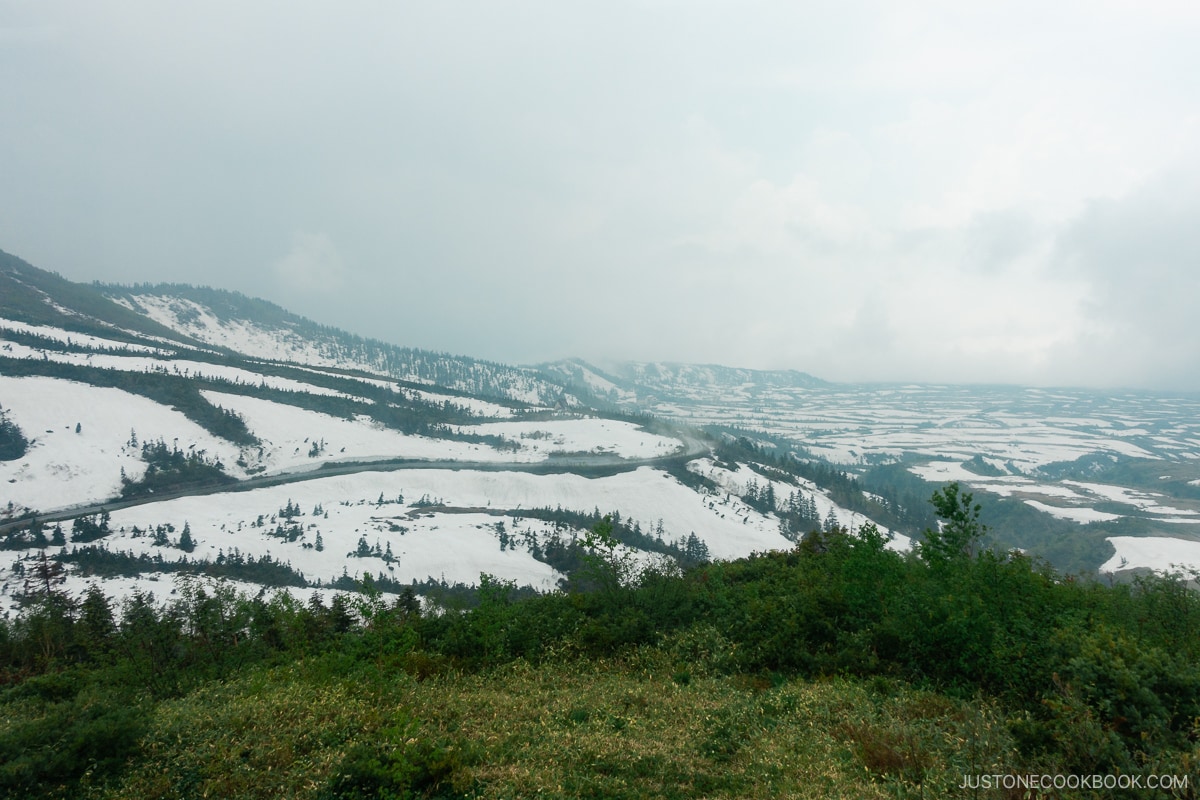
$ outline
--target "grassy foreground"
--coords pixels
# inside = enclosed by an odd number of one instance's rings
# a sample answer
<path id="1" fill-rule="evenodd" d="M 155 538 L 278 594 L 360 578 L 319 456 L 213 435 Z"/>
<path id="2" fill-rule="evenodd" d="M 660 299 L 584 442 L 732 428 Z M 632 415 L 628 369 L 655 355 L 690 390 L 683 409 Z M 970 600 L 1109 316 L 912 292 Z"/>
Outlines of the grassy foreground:
<path id="1" fill-rule="evenodd" d="M 963 773 L 1008 772 L 1017 766 L 1016 750 L 994 705 L 957 701 L 883 680 L 771 680 L 708 673 L 702 664 L 667 647 L 637 651 L 617 660 L 562 657 L 534 668 L 523 660 L 470 675 L 451 671 L 421 680 L 394 663 L 346 665 L 345 659 L 330 655 L 277 668 L 256 669 L 234 681 L 213 683 L 150 709 L 140 755 L 119 780 L 73 787 L 74 797 L 218 798 L 425 796 L 498 798 L 519 797 L 673 798 L 736 797 L 853 798 L 958 795 Z"/>

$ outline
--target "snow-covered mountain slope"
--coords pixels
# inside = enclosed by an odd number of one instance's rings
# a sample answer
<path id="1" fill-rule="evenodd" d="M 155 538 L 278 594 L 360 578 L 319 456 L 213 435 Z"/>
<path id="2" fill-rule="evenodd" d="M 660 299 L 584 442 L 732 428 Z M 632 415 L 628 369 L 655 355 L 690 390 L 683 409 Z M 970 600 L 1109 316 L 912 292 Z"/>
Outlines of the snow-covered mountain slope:
<path id="1" fill-rule="evenodd" d="M 825 382 L 805 373 L 791 370 L 775 371 L 754 370 L 713 365 L 702 365 L 661 362 L 617 362 L 598 367 L 576 358 L 542 365 L 544 373 L 560 377 L 570 385 L 610 403 L 648 407 L 663 401 L 674 401 L 688 403 L 718 403 L 732 401 L 750 401 L 778 390 L 810 389 L 830 386 Z"/>
<path id="2" fill-rule="evenodd" d="M 686 462 L 708 451 L 706 444 L 667 425 L 603 416 L 583 406 L 562 382 L 534 370 L 383 345 L 315 325 L 267 303 L 212 290 L 168 286 L 134 291 L 82 286 L 47 277 L 23 262 L 7 277 L 29 290 L 0 315 L 0 418 L 17 454 L 0 462 L 0 544 L 14 559 L 0 565 L 0 603 L 17 603 L 32 561 L 42 552 L 64 562 L 76 591 L 88 580 L 103 581 L 114 593 L 165 588 L 176 573 L 203 571 L 237 580 L 328 589 L 371 571 L 396 586 L 429 581 L 476 582 L 481 571 L 548 590 L 565 577 L 582 533 L 600 512 L 618 515 L 630 557 L 640 563 L 673 564 L 688 557 L 729 557 L 790 545 L 775 514 L 754 509 L 709 479 L 680 481 Z M 598 372 L 581 395 L 604 388 Z"/>
<path id="3" fill-rule="evenodd" d="M 185 562 L 271 564 L 291 573 L 300 591 L 331 587 L 369 572 L 400 586 L 428 581 L 473 584 L 483 572 L 543 590 L 553 590 L 565 575 L 547 553 L 577 543 L 585 525 L 551 519 L 562 510 L 614 512 L 624 523 L 668 543 L 699 542 L 710 557 L 732 558 L 791 546 L 774 515 L 755 510 L 737 497 L 739 475 L 721 476 L 722 483 L 698 490 L 660 469 L 643 467 L 603 477 L 500 471 L 425 469 L 363 472 L 258 489 L 168 500 L 112 511 L 104 535 L 64 531 L 64 544 L 41 549 L 68 562 L 70 590 L 81 594 L 90 581 L 119 596 L 138 590 L 162 594 L 172 591 L 174 576 L 188 571 Z M 0 564 L 0 608 L 14 608 L 37 548 L 14 551 L 15 561 Z M 852 524 L 866 521 L 832 503 L 816 486 L 807 488 L 825 511 Z M 629 549 L 632 556 L 661 566 L 675 563 L 669 554 Z M 704 458 L 688 465 L 690 472 L 711 474 L 720 469 Z M 181 551 L 185 529 L 192 545 Z"/>
<path id="4" fill-rule="evenodd" d="M 156 340 L 184 346 L 197 345 L 143 315 L 134 313 L 109 299 L 94 286 L 71 282 L 56 274 L 39 269 L 10 254 L 0 251 L 0 317 L 35 325 L 47 325 L 80 333 L 90 333 L 122 340 L 132 337 L 143 340 Z"/>
<path id="5" fill-rule="evenodd" d="M 198 454 L 235 479 L 317 469 L 323 464 L 417 459 L 434 461 L 531 463 L 571 454 L 602 454 L 619 459 L 641 460 L 667 456 L 682 449 L 681 440 L 646 431 L 629 422 L 572 413 L 569 418 L 547 417 L 433 426 L 424 434 L 395 429 L 366 413 L 343 415 L 307 407 L 314 405 L 384 411 L 404 417 L 409 407 L 392 404 L 384 410 L 350 395 L 272 375 L 258 375 L 247 370 L 199 364 L 194 372 L 171 373 L 170 377 L 187 381 L 205 374 L 207 383 L 222 389 L 200 388 L 195 399 L 216 413 L 234 415 L 245 428 L 247 438 L 235 442 L 200 425 L 179 410 L 127 390 L 45 375 L 0 375 L 0 403 L 8 420 L 24 432 L 29 448 L 20 458 L 0 462 L 3 501 L 11 518 L 32 510 L 47 512 L 109 501 L 121 495 L 124 479 L 138 483 L 148 470 L 139 443 L 163 442 L 185 454 Z M 84 376 L 107 381 L 112 370 L 137 364 L 128 381 L 160 376 L 143 357 L 99 356 Z M 30 366 L 55 368 L 55 357 L 82 358 L 84 354 L 42 353 Z M 275 399 L 258 396 L 265 390 Z"/>
<path id="6" fill-rule="evenodd" d="M 146 470 L 135 447 L 118 457 L 118 445 L 138 437 L 145 443 L 161 440 L 190 452 L 202 452 L 232 478 L 311 468 L 326 462 L 410 458 L 445 461 L 537 461 L 565 452 L 670 453 L 680 441 L 642 434 L 653 442 L 638 450 L 636 425 L 574 413 L 555 419 L 555 409 L 569 406 L 586 411 L 558 385 L 547 382 L 530 370 L 385 345 L 319 326 L 273 305 L 226 292 L 185 287 L 134 292 L 69 283 L 6 255 L 0 277 L 10 289 L 0 319 L 0 372 L 9 423 L 28 433 L 27 455 L 2 467 L 10 488 L 5 498 L 17 514 L 31 507 L 43 511 L 111 499 L 122 487 L 120 476 L 136 483 Z M 70 416 L 70 426 L 87 419 L 87 435 L 104 441 L 91 449 L 83 441 L 50 443 L 48 432 Z M 42 473 L 74 476 L 52 491 L 36 487 Z M 489 429 L 498 419 L 511 424 Z"/>
<path id="7" fill-rule="evenodd" d="M 578 403 L 576 399 L 566 397 L 561 384 L 549 382 L 534 370 L 508 366 L 464 357 L 411 349 L 363 338 L 317 324 L 264 301 L 251 299 L 239 294 L 189 286 L 167 285 L 129 290 L 111 286 L 105 289 L 114 302 L 190 339 L 265 360 L 364 372 L 407 381 L 435 385 L 477 396 L 502 398 L 535 406 Z"/>
<path id="8" fill-rule="evenodd" d="M 30 510 L 48 511 L 109 500 L 121 494 L 123 476 L 136 482 L 144 476 L 147 466 L 137 442 L 163 440 L 185 452 L 198 452 L 232 467 L 239 458 L 239 447 L 212 434 L 177 411 L 146 398 L 119 389 L 93 386 L 78 382 L 38 376 L 16 378 L 0 375 L 0 400 L 10 420 L 19 426 L 29 440 L 29 449 L 21 458 L 0 462 L 0 498 L 5 516 L 18 515 Z"/>
<path id="9" fill-rule="evenodd" d="M 28 436 L 24 453 L 0 463 L 4 507 L 0 511 L 0 543 L 14 558 L 0 565 L 0 608 L 15 608 L 39 552 L 66 563 L 69 590 L 81 593 L 88 582 L 99 582 L 112 594 L 171 591 L 173 576 L 203 570 L 239 580 L 325 591 L 370 572 L 396 586 L 435 581 L 474 583 L 482 572 L 541 589 L 553 589 L 566 576 L 562 554 L 576 548 L 592 514 L 614 512 L 642 540 L 623 548 L 639 563 L 673 564 L 687 553 L 726 558 L 792 545 L 775 514 L 751 508 L 738 495 L 742 487 L 708 477 L 697 483 L 639 463 L 671 458 L 678 469 L 695 456 L 693 438 L 593 414 L 501 404 L 430 387 L 417 389 L 384 377 L 348 377 L 324 367 L 297 369 L 270 361 L 133 343 L 128 348 L 52 326 L 0 320 L 0 412 Z M 219 468 L 232 483 L 226 491 L 168 499 L 135 489 L 162 465 L 146 455 L 149 442 Z M 425 409 L 439 410 L 457 420 L 428 426 L 424 435 L 390 427 L 370 414 L 392 410 L 404 419 Z M 439 469 L 410 468 L 323 477 L 325 466 L 390 461 L 398 458 L 438 462 Z M 88 515 L 37 529 L 12 525 L 22 513 L 89 506 Z M 156 381 L 192 390 L 174 407 L 157 399 Z M 863 522 L 808 486 L 837 519 Z M 241 425 L 224 434 L 196 404 Z M 692 460 L 691 474 L 713 473 L 711 462 Z M 272 476 L 281 485 L 254 484 Z"/>

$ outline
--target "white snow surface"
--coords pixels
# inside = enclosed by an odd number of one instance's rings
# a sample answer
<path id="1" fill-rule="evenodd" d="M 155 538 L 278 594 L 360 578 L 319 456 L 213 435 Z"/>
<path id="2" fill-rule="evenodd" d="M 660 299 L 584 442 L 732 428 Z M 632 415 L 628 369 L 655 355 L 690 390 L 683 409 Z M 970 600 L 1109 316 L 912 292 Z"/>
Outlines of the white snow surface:
<path id="1" fill-rule="evenodd" d="M 592 370 L 582 366 L 578 366 L 578 373 L 588 387 L 594 392 L 602 396 L 612 396 L 624 402 L 636 402 L 637 398 L 636 393 L 621 388 L 606 378 L 602 377 Z"/>
<path id="2" fill-rule="evenodd" d="M 280 390 L 364 400 L 339 391 L 279 376 L 268 375 L 231 366 L 201 362 L 185 359 L 172 359 L 141 356 L 127 356 L 103 353 L 72 353 L 29 347 L 15 343 L 4 343 L 5 355 L 15 358 L 44 359 L 52 362 L 134 372 L 161 372 L 193 378 L 209 378 L 223 380 L 236 384 L 259 386 Z"/>
<path id="3" fill-rule="evenodd" d="M 230 349 L 245 355 L 272 360 L 335 367 L 347 365 L 323 356 L 310 340 L 278 330 L 265 328 L 241 321 L 221 321 L 204 305 L 187 299 L 154 295 L 138 295 L 133 298 L 137 310 L 156 322 L 209 344 Z"/>
<path id="4" fill-rule="evenodd" d="M 1198 512 L 1161 505 L 1156 498 L 1164 497 L 1158 493 L 1131 489 L 1114 485 L 1066 480 L 1064 483 L 1081 488 L 1088 493 L 1113 502 L 1129 505 L 1150 513 L 1167 516 L 1193 517 L 1198 516 Z"/>
<path id="5" fill-rule="evenodd" d="M 801 478 L 796 479 L 799 485 L 766 478 L 743 464 L 738 464 L 735 472 L 716 465 L 711 459 L 701 458 L 689 462 L 688 469 L 712 480 L 728 492 L 726 502 L 748 508 L 736 495 L 744 494 L 752 481 L 763 490 L 769 484 L 774 490 L 778 507 L 788 500 L 793 491 L 812 499 L 822 521 L 832 515 L 838 525 L 852 531 L 857 530 L 867 524 L 875 524 L 881 533 L 891 538 L 887 547 L 903 553 L 911 548 L 911 538 L 891 531 L 885 526 L 875 523 L 863 514 L 842 508 L 832 501 L 821 489 L 811 482 Z"/>
<path id="6" fill-rule="evenodd" d="M 652 458 L 669 455 L 681 449 L 682 444 L 679 440 L 648 432 L 629 422 L 591 417 L 579 419 L 568 419 L 496 422 L 462 427 L 459 430 L 486 435 L 497 435 L 521 445 L 523 452 L 544 455 L 551 453 L 606 453 L 629 459 Z"/>
<path id="7" fill-rule="evenodd" d="M 150 346 L 113 340 L 67 330 L 52 326 L 36 325 L 0 318 L 0 330 L 7 330 L 15 332 L 34 335 L 55 341 L 95 349 L 106 349 L 139 353 L 158 354 L 169 354 L 171 351 Z"/>
<path id="8" fill-rule="evenodd" d="M 608 477 L 587 478 L 571 474 L 539 475 L 508 471 L 425 469 L 357 473 L 253 490 L 175 499 L 113 511 L 110 523 L 113 533 L 98 541 L 112 550 L 156 554 L 173 561 L 184 555 L 177 549 L 154 546 L 150 535 L 134 535 L 135 526 L 143 532 L 168 523 L 175 527 L 169 538 L 176 542 L 186 523 L 197 546 L 189 558 L 213 558 L 236 549 L 249 558 L 265 554 L 286 562 L 312 580 L 332 581 L 344 571 L 355 577 L 365 570 L 404 581 L 432 579 L 476 584 L 482 572 L 543 589 L 554 589 L 561 574 L 529 555 L 526 538 L 535 533 L 543 543 L 554 525 L 522 516 L 522 509 L 560 507 L 585 512 L 619 512 L 624 521 L 650 532 L 662 519 L 664 539 L 674 541 L 695 533 L 714 558 L 736 558 L 756 552 L 791 548 L 792 544 L 779 533 L 777 520 L 760 514 L 734 498 L 699 495 L 663 471 L 644 467 Z M 291 543 L 269 535 L 282 520 L 277 515 L 292 501 L 300 507 L 304 537 Z M 357 549 L 360 537 L 384 550 L 390 548 L 397 561 L 390 563 L 376 557 L 346 557 Z M 9 586 L 4 595 L 20 589 L 7 561 L 0 563 L 0 582 Z M 516 546 L 501 552 L 495 525 L 502 520 Z M 323 540 L 323 552 L 313 548 L 318 530 Z M 169 576 L 158 580 L 160 587 L 170 586 Z M 77 581 L 80 592 L 87 581 Z M 120 584 L 105 584 L 106 591 Z"/>
<path id="9" fill-rule="evenodd" d="M 1174 572 L 1200 569 L 1200 542 L 1170 537 L 1148 537 L 1117 536 L 1108 538 L 1117 552 L 1099 568 L 1101 572 L 1115 572 L 1128 569 L 1145 568 L 1161 572 Z"/>
<path id="10" fill-rule="evenodd" d="M 1027 498 L 1024 502 L 1034 508 L 1058 518 L 1074 521 L 1083 524 L 1100 521 L 1108 521 L 1119 519 L 1121 515 L 1100 511 L 1086 507 L 1068 507 L 1051 505 Z"/>
<path id="11" fill-rule="evenodd" d="M 519 461 L 533 459 L 502 453 L 486 445 L 400 433 L 364 416 L 351 420 L 267 400 L 206 390 L 200 393 L 211 403 L 240 414 L 250 429 L 262 443 L 263 457 L 255 459 L 254 466 L 264 466 L 269 473 L 284 472 L 315 467 L 327 462 L 384 460 L 399 458 L 466 461 Z M 314 442 L 323 442 L 324 446 L 319 454 L 309 455 Z M 248 452 L 257 452 L 257 448 L 248 448 Z"/>
<path id="12" fill-rule="evenodd" d="M 238 457 L 238 447 L 211 434 L 176 411 L 143 397 L 112 388 L 101 388 L 57 378 L 0 376 L 0 397 L 11 418 L 32 442 L 28 452 L 20 459 L 0 463 L 0 508 L 12 502 L 18 514 L 27 509 L 47 511 L 104 501 L 120 493 L 122 468 L 131 480 L 137 480 L 146 472 L 140 449 L 127 446 L 133 430 L 142 444 L 160 439 L 186 452 L 196 449 L 230 467 Z M 74 432 L 78 423 L 81 433 Z"/>
<path id="13" fill-rule="evenodd" d="M 513 417 L 515 413 L 513 409 L 497 403 L 477 398 L 446 394 L 433 391 L 410 389 L 400 389 L 402 393 L 429 403 L 443 404 L 447 403 L 479 417 L 502 419 Z"/>
<path id="14" fill-rule="evenodd" d="M 523 445 L 517 452 L 502 452 L 486 445 L 400 433 L 365 418 L 348 420 L 267 400 L 208 390 L 201 391 L 207 401 L 240 414 L 263 446 L 242 448 L 212 435 L 176 411 L 131 393 L 53 378 L 0 376 L 0 401 L 33 444 L 24 458 L 0 464 L 0 509 L 12 501 L 14 514 L 33 508 L 43 512 L 105 501 L 120 493 L 122 468 L 129 479 L 138 480 L 146 470 L 138 449 L 127 446 L 133 430 L 142 443 L 160 439 L 187 452 L 194 447 L 223 464 L 226 472 L 239 479 L 249 476 L 248 470 L 272 473 L 311 469 L 325 462 L 383 460 L 399 458 L 471 462 L 526 462 L 543 460 L 554 452 L 605 452 L 627 458 L 652 457 L 676 451 L 679 441 L 647 432 L 630 423 L 595 418 L 489 423 L 468 429 L 502 435 Z M 73 433 L 78 422 L 82 433 Z"/>
<path id="15" fill-rule="evenodd" d="M 932 483 L 956 481 L 972 489 L 986 492 L 1004 497 L 1010 497 L 1016 494 L 1027 495 L 1031 494 L 1063 499 L 1074 502 L 1086 502 L 1088 498 L 1065 486 L 1039 483 L 1028 477 L 1016 475 L 994 476 L 981 476 L 966 469 L 961 462 L 943 461 L 933 461 L 926 464 L 910 466 L 909 471 Z"/>

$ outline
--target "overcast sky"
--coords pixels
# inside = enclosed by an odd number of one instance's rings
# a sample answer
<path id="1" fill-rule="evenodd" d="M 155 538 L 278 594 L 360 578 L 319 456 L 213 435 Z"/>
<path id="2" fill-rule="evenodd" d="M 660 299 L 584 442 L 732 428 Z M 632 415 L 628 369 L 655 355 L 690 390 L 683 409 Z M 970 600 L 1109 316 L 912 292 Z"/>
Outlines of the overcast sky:
<path id="1" fill-rule="evenodd" d="M 1193 2 L 638 2 L 221 2 L 0 0 L 0 248 L 74 280 L 190 282 L 243 291 L 325 323 L 388 341 L 523 364 L 567 357 L 683 361 L 804 370 L 829 380 L 990 382 L 1200 390 L 1200 4 Z"/>

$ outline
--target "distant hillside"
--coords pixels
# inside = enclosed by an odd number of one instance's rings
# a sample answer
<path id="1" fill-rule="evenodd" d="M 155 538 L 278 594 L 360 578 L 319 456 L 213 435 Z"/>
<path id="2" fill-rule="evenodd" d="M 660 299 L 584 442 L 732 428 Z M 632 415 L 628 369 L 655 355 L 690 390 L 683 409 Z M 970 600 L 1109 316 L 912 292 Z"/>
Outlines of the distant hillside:
<path id="1" fill-rule="evenodd" d="M 249 357 L 379 375 L 438 386 L 475 396 L 512 400 L 537 406 L 580 406 L 595 402 L 615 406 L 645 405 L 663 401 L 706 402 L 732 397 L 751 399 L 771 390 L 828 387 L 826 382 L 799 371 L 763 371 L 712 365 L 627 362 L 599 367 L 574 358 L 530 368 L 401 346 L 363 337 L 306 319 L 270 302 L 231 291 L 180 284 L 145 284 L 130 286 L 74 283 L 0 250 L 0 316 L 36 325 L 48 325 L 123 341 L 135 341 L 141 336 L 186 346 L 223 349 Z"/>
<path id="2" fill-rule="evenodd" d="M 50 325 L 84 333 L 97 333 L 120 340 L 127 340 L 132 333 L 198 344 L 188 337 L 180 337 L 178 333 L 108 298 L 97 286 L 72 282 L 52 273 L 35 267 L 15 256 L 0 250 L 0 316 L 36 325 Z"/>
<path id="3" fill-rule="evenodd" d="M 793 370 L 767 371 L 712 365 L 700 365 L 665 362 L 620 362 L 600 367 L 575 358 L 543 365 L 542 369 L 551 375 L 560 376 L 576 390 L 587 392 L 599 399 L 618 404 L 635 404 L 647 405 L 663 401 L 694 402 L 723 401 L 730 398 L 751 399 L 779 389 L 800 389 L 829 388 L 830 384 L 806 373 Z"/>
<path id="4" fill-rule="evenodd" d="M 0 317 L 33 325 L 45 325 L 122 342 L 144 342 L 144 338 L 191 348 L 217 348 L 249 357 L 382 375 L 402 380 L 435 385 L 466 394 L 544 406 L 580 404 L 576 398 L 566 396 L 562 384 L 532 369 L 400 346 L 361 337 L 300 317 L 270 302 L 229 291 L 179 284 L 124 286 L 76 283 L 31 265 L 16 256 L 0 251 Z"/>
<path id="5" fill-rule="evenodd" d="M 267 301 L 224 290 L 178 284 L 161 284 L 130 287 L 106 286 L 101 288 L 114 302 L 188 338 L 258 358 L 383 375 L 402 380 L 432 384 L 476 396 L 513 400 L 533 405 L 578 404 L 574 398 L 564 398 L 563 386 L 528 368 L 510 366 L 467 357 L 410 348 L 368 339 L 306 319 Z"/>

